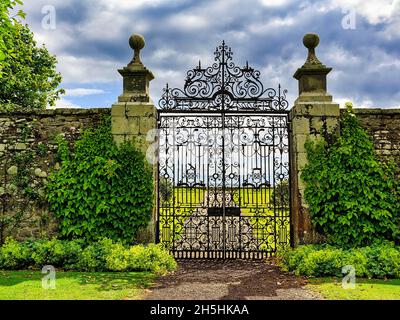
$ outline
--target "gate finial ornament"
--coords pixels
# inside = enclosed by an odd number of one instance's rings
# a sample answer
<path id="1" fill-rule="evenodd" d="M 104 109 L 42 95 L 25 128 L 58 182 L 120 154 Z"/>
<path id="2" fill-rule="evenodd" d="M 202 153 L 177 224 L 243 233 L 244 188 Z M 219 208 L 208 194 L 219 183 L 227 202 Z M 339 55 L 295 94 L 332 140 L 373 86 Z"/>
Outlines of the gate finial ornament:
<path id="1" fill-rule="evenodd" d="M 117 71 L 123 76 L 123 93 L 118 98 L 118 102 L 150 102 L 149 89 L 149 82 L 155 78 L 151 71 L 144 66 L 140 58 L 140 50 L 144 48 L 145 44 L 144 36 L 137 34 L 132 34 L 129 39 L 129 45 L 134 51 L 133 59 L 123 68 Z"/>
<path id="2" fill-rule="evenodd" d="M 318 46 L 319 42 L 319 37 L 317 34 L 313 33 L 307 33 L 303 38 L 303 43 L 306 48 L 308 48 L 308 56 L 305 64 L 309 64 L 316 65 L 316 64 L 320 65 L 322 64 L 318 59 L 316 56 L 315 52 L 315 48 Z"/>
<path id="3" fill-rule="evenodd" d="M 319 61 L 315 53 L 315 49 L 319 43 L 319 36 L 314 33 L 307 33 L 303 38 L 303 42 L 304 46 L 308 48 L 308 54 L 307 59 L 303 66 L 296 71 L 293 77 L 299 81 L 299 94 L 305 93 L 310 94 L 327 94 L 326 75 L 333 69 L 326 66 Z"/>
<path id="4" fill-rule="evenodd" d="M 140 57 L 140 50 L 142 50 L 143 49 L 145 45 L 145 41 L 143 36 L 138 34 L 134 34 L 130 37 L 129 42 L 130 46 L 134 51 L 134 56 L 132 60 L 129 65 L 134 64 L 142 64 Z"/>

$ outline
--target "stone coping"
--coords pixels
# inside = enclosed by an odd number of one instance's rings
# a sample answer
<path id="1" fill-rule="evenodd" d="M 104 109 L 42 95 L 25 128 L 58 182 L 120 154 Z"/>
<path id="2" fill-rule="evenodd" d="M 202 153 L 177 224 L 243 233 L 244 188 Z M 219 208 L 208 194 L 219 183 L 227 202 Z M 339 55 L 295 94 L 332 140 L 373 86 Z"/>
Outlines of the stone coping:
<path id="1" fill-rule="evenodd" d="M 6 117 L 19 115 L 36 116 L 45 116 L 68 115 L 82 115 L 105 114 L 111 114 L 111 108 L 59 108 L 57 109 L 17 109 L 10 111 L 0 111 L 0 116 L 4 116 Z"/>
<path id="2" fill-rule="evenodd" d="M 400 116 L 400 108 L 353 108 L 354 113 L 360 115 L 390 115 L 399 114 Z M 343 112 L 345 111 L 345 108 L 341 108 L 340 111 Z"/>

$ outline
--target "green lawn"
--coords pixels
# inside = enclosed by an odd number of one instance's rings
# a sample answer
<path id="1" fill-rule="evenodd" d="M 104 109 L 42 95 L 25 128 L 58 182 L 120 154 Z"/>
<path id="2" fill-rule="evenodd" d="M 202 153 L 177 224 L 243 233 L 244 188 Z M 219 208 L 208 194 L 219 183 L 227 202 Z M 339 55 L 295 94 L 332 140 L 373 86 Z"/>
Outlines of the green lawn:
<path id="1" fill-rule="evenodd" d="M 67 272 L 56 272 L 56 289 L 42 289 L 42 279 L 45 276 L 39 271 L 0 271 L 0 300 L 109 300 L 132 299 L 140 299 L 144 292 L 144 289 L 152 284 L 156 276 L 149 272 L 109 273 Z"/>
<path id="2" fill-rule="evenodd" d="M 324 298 L 332 300 L 400 300 L 400 279 L 380 280 L 356 279 L 356 285 L 354 289 L 344 289 L 342 286 L 341 279 L 337 278 L 315 278 L 310 280 L 308 286 L 311 290 L 321 293 Z"/>

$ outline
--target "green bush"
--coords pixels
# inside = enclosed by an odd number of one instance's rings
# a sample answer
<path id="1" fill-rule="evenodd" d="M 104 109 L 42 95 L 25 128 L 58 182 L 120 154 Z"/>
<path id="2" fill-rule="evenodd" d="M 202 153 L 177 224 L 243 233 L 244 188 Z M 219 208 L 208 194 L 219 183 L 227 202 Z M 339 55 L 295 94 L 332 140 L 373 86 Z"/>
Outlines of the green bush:
<path id="1" fill-rule="evenodd" d="M 324 140 L 317 143 L 307 141 L 305 146 L 307 151 L 308 163 L 302 171 L 301 177 L 306 185 L 304 195 L 309 207 L 312 222 L 318 231 L 327 237 L 329 243 L 344 247 L 367 246 L 377 239 L 386 239 L 392 241 L 398 241 L 399 237 L 400 202 L 398 200 L 398 185 L 395 175 L 395 166 L 391 163 L 381 162 L 375 153 L 373 143 L 352 112 L 351 104 L 347 104 L 348 110 L 342 117 L 340 123 L 341 135 L 334 141 L 328 142 Z"/>
<path id="2" fill-rule="evenodd" d="M 110 239 L 104 238 L 85 247 L 82 252 L 78 264 L 78 269 L 85 271 L 107 271 L 106 264 L 106 257 L 110 254 L 112 249 L 114 245 L 113 241 Z"/>
<path id="3" fill-rule="evenodd" d="M 106 258 L 107 261 L 106 266 L 108 270 L 117 271 L 136 271 L 140 270 L 145 271 L 152 271 L 159 274 L 165 274 L 167 271 L 175 269 L 177 265 L 174 259 L 171 255 L 165 254 L 165 250 L 159 245 L 150 244 L 149 246 L 138 245 L 127 248 L 120 244 L 117 244 L 112 248 L 110 253 Z"/>
<path id="4" fill-rule="evenodd" d="M 8 270 L 12 270 L 23 269 L 27 267 L 33 263 L 31 256 L 31 252 L 27 244 L 17 242 L 11 238 L 7 238 L 3 244 L 0 249 L 0 269 Z"/>
<path id="5" fill-rule="evenodd" d="M 301 275 L 318 277 L 325 276 L 340 276 L 342 267 L 349 265 L 354 266 L 357 277 L 392 278 L 400 278 L 400 247 L 394 245 L 394 243 L 386 242 L 377 242 L 369 246 L 365 247 L 353 248 L 345 250 L 334 246 L 326 245 L 310 245 L 300 246 L 295 249 L 289 250 L 279 253 L 279 262 L 283 270 L 293 272 L 297 275 Z"/>
<path id="6" fill-rule="evenodd" d="M 159 245 L 154 244 L 130 246 L 114 242 L 110 239 L 105 238 L 85 246 L 84 241 L 80 240 L 75 240 L 71 241 L 55 239 L 21 243 L 9 238 L 0 249 L 0 269 L 18 270 L 28 268 L 41 268 L 45 265 L 52 265 L 59 268 L 67 270 L 98 272 L 111 271 L 150 271 L 161 274 L 174 270 L 177 266 L 173 257 Z"/>
<path id="7" fill-rule="evenodd" d="M 64 241 L 56 239 L 53 239 L 48 241 L 39 241 L 32 244 L 33 249 L 32 258 L 37 266 L 52 265 L 55 267 L 60 267 L 71 270 L 77 267 L 77 262 L 79 261 L 80 255 L 82 250 L 81 243 L 77 241 Z"/>
<path id="8" fill-rule="evenodd" d="M 164 249 L 159 245 L 151 244 L 146 247 L 142 245 L 134 246 L 129 249 L 129 266 L 131 270 L 147 270 L 162 274 L 166 273 L 167 271 L 176 269 L 177 265 L 175 259 L 170 255 L 166 255 Z"/>
<path id="9" fill-rule="evenodd" d="M 380 244 L 374 245 L 365 249 L 365 255 L 368 260 L 367 264 L 367 268 L 370 274 L 378 278 L 390 277 L 391 278 L 396 277 L 400 277 L 400 250 L 398 246 L 397 248 L 392 244 L 384 243 Z"/>
<path id="10" fill-rule="evenodd" d="M 342 263 L 342 253 L 341 249 L 327 247 L 327 248 L 310 252 L 307 256 L 305 256 L 304 260 L 299 266 L 298 273 L 310 276 L 314 274 L 317 274 L 321 276 L 328 275 L 340 275 L 341 271 Z"/>
<path id="11" fill-rule="evenodd" d="M 147 162 L 143 153 L 135 147 L 133 143 L 126 142 L 119 147 L 113 142 L 110 126 L 110 119 L 108 116 L 102 125 L 95 129 L 87 129 L 75 144 L 74 148 L 70 148 L 68 144 L 64 139 L 60 139 L 58 152 L 61 163 L 61 168 L 51 174 L 46 188 L 49 207 L 59 221 L 60 237 L 67 239 L 83 238 L 89 243 L 100 239 L 104 237 L 128 243 L 134 243 L 136 234 L 140 228 L 147 226 L 151 216 L 153 200 L 153 176 L 151 167 Z"/>

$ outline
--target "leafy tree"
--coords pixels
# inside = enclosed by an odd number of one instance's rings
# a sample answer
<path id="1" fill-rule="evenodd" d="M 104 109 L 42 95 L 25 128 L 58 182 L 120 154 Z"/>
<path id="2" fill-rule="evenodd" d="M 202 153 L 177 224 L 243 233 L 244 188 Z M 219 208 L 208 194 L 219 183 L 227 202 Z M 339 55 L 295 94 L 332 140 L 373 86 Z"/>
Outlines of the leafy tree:
<path id="1" fill-rule="evenodd" d="M 2 73 L 2 70 L 7 63 L 6 58 L 8 55 L 12 55 L 12 50 L 13 48 L 9 42 L 9 38 L 5 37 L 6 34 L 10 33 L 13 27 L 13 23 L 17 22 L 16 18 L 17 16 L 21 17 L 25 16 L 23 12 L 19 11 L 15 17 L 11 18 L 10 16 L 10 12 L 16 4 L 21 4 L 21 0 L 2 0 L 0 3 L 0 77 Z"/>
<path id="2" fill-rule="evenodd" d="M 28 26 L 21 23 L 15 18 L 9 18 L 9 11 L 17 4 L 21 4 L 20 0 L 3 0 L 0 8 L 1 12 L 0 61 L 1 70 L 0 87 L 0 105 L 8 109 L 17 107 L 18 106 L 26 108 L 45 108 L 49 105 L 54 105 L 59 96 L 65 92 L 61 89 L 57 89 L 61 81 L 61 75 L 56 72 L 57 59 L 51 55 L 44 46 L 38 47 Z M 21 11 L 15 16 L 24 17 L 24 15 Z"/>
<path id="3" fill-rule="evenodd" d="M 73 147 L 69 146 L 66 140 L 60 138 L 59 149 L 59 156 L 62 160 L 60 171 L 54 171 L 49 177 L 49 181 L 47 185 L 47 198 L 50 210 L 59 221 L 60 236 L 67 239 L 83 238 L 89 242 L 105 237 L 130 243 L 134 242 L 138 230 L 148 224 L 151 215 L 153 202 L 153 175 L 151 167 L 147 162 L 144 154 L 131 143 L 125 143 L 118 147 L 113 141 L 111 130 L 111 121 L 108 116 L 106 123 L 95 129 L 87 129 Z"/>
<path id="4" fill-rule="evenodd" d="M 400 209 L 398 195 L 398 186 L 395 175 L 395 166 L 389 163 L 381 162 L 375 153 L 372 140 L 361 126 L 352 111 L 352 105 L 347 103 L 347 112 L 343 115 L 340 123 L 341 129 L 341 136 L 330 145 L 324 141 L 317 143 L 307 142 L 306 147 L 309 163 L 304 169 L 301 177 L 306 182 L 305 198 L 308 203 L 312 221 L 318 231 L 327 236 L 329 242 L 346 247 L 368 245 L 374 240 L 379 239 L 398 240 L 399 234 L 399 215 Z"/>

